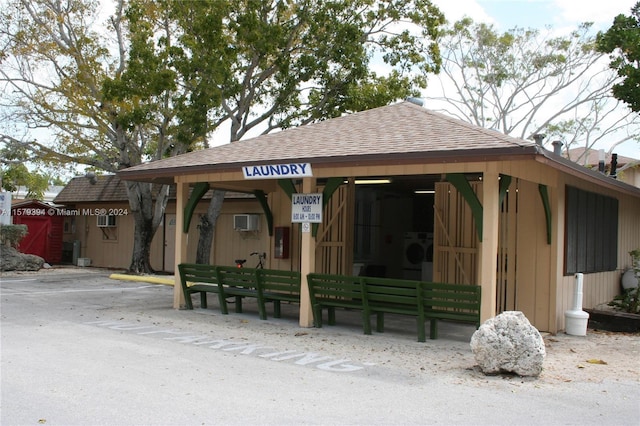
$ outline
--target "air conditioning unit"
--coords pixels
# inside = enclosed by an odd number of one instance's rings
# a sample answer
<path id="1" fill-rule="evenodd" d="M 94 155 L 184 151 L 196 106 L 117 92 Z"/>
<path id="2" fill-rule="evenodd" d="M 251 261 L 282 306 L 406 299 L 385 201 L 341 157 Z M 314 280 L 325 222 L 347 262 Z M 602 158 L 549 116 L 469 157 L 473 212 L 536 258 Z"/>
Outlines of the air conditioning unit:
<path id="1" fill-rule="evenodd" d="M 116 216 L 114 215 L 98 215 L 97 218 L 97 226 L 100 227 L 115 227 L 116 225 Z"/>
<path id="2" fill-rule="evenodd" d="M 237 214 L 233 216 L 234 229 L 237 231 L 255 231 L 259 229 L 259 215 L 255 214 Z"/>

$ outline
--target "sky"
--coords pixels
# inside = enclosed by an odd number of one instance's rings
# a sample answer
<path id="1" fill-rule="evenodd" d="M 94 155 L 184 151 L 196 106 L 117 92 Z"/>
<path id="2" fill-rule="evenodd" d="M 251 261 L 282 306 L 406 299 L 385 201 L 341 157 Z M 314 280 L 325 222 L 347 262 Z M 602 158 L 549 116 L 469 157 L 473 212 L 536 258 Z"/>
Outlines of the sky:
<path id="1" fill-rule="evenodd" d="M 561 33 L 567 33 L 577 28 L 580 23 L 592 21 L 595 31 L 605 31 L 612 25 L 614 17 L 620 14 L 629 15 L 632 7 L 639 0 L 431 0 L 434 4 L 438 6 L 448 21 L 453 22 L 465 16 L 469 16 L 476 22 L 492 23 L 499 31 L 506 31 L 515 27 L 542 29 L 548 26 Z M 633 141 L 629 141 L 616 147 L 615 152 L 624 156 L 640 159 L 640 143 Z"/>
<path id="2" fill-rule="evenodd" d="M 606 30 L 612 23 L 614 17 L 621 13 L 628 15 L 636 0 L 452 0 L 432 0 L 446 16 L 449 21 L 454 21 L 465 15 L 472 17 L 477 21 L 492 23 L 502 30 L 507 30 L 516 26 L 528 28 L 543 28 L 549 25 L 556 29 L 569 28 L 575 28 L 580 22 L 593 22 L 597 29 Z"/>

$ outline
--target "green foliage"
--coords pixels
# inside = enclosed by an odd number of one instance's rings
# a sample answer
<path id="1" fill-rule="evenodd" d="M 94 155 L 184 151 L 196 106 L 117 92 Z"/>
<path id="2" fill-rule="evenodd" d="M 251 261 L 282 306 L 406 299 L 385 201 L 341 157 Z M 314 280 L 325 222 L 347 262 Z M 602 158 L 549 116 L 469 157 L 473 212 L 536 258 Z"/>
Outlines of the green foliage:
<path id="1" fill-rule="evenodd" d="M 609 302 L 608 305 L 627 313 L 640 314 L 640 288 L 636 287 L 637 288 L 629 288 L 624 290 L 622 294 L 615 297 L 613 301 Z"/>
<path id="2" fill-rule="evenodd" d="M 27 225 L 21 224 L 19 225 L 0 225 L 0 246 L 5 246 L 16 247 L 24 237 L 28 234 L 28 230 Z"/>
<path id="3" fill-rule="evenodd" d="M 608 305 L 628 313 L 640 314 L 640 287 L 630 288 L 624 289 L 623 293 L 615 297 L 613 301 L 609 302 Z M 632 263 L 636 278 L 640 280 L 640 249 L 635 249 L 629 252 L 629 254 L 632 258 Z"/>
<path id="4" fill-rule="evenodd" d="M 597 39 L 597 47 L 599 51 L 610 54 L 610 67 L 617 71 L 618 76 L 622 78 L 622 82 L 613 85 L 613 93 L 615 97 L 627 103 L 632 110 L 640 113 L 640 1 L 632 7 L 630 17 L 622 14 L 615 17 L 612 26 L 605 32 L 599 33 Z"/>
<path id="5" fill-rule="evenodd" d="M 595 49 L 595 36 L 589 23 L 582 24 L 575 30 L 560 36 L 551 28 L 539 29 L 514 28 L 502 33 L 492 25 L 475 22 L 468 17 L 448 26 L 439 39 L 443 62 L 440 77 L 443 81 L 441 94 L 431 98 L 448 113 L 482 127 L 489 128 L 523 139 L 531 139 L 533 134 L 545 134 L 551 137 L 548 141 L 563 140 L 566 150 L 575 145 L 581 145 L 588 149 L 598 142 L 614 139 L 617 144 L 640 137 L 638 116 L 619 109 L 617 100 L 611 96 L 611 87 L 617 78 L 613 71 L 600 65 L 603 54 Z"/>

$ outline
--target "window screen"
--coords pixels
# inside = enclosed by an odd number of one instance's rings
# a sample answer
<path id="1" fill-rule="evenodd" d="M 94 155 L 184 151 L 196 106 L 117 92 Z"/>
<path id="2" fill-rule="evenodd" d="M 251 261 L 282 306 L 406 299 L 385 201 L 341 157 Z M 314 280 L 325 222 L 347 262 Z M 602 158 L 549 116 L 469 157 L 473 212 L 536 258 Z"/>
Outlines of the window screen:
<path id="1" fill-rule="evenodd" d="M 570 275 L 576 273 L 591 273 L 615 270 L 617 266 L 618 226 L 618 200 L 614 198 L 568 186 L 566 186 L 566 223 L 565 250 L 565 274 Z"/>

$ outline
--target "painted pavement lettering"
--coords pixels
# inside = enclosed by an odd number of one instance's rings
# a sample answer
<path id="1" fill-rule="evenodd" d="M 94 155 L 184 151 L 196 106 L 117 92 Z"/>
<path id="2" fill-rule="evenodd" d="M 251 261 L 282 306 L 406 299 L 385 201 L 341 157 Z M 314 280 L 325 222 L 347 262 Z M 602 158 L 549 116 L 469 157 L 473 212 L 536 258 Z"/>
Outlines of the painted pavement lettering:
<path id="1" fill-rule="evenodd" d="M 120 321 L 101 320 L 83 323 L 114 330 L 131 332 L 138 335 L 153 336 L 169 341 L 205 347 L 211 349 L 227 352 L 236 352 L 242 355 L 253 356 L 277 362 L 287 361 L 297 365 L 314 367 L 324 371 L 339 372 L 355 372 L 376 365 L 372 363 L 355 363 L 348 359 L 310 352 L 303 352 L 295 350 L 279 350 L 275 347 L 249 342 L 240 342 L 229 339 L 220 339 L 205 335 L 194 335 L 180 330 L 160 328 L 154 325 L 147 325 L 128 323 L 124 323 Z"/>

